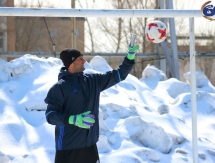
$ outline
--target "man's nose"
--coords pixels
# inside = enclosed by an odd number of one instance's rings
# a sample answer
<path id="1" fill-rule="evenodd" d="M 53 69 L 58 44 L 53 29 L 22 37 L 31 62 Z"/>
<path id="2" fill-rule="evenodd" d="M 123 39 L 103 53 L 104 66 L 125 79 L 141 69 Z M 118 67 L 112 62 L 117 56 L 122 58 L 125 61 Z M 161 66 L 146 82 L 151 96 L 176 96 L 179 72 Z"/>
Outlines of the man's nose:
<path id="1" fill-rule="evenodd" d="M 82 61 L 84 63 L 87 61 L 83 58 Z"/>

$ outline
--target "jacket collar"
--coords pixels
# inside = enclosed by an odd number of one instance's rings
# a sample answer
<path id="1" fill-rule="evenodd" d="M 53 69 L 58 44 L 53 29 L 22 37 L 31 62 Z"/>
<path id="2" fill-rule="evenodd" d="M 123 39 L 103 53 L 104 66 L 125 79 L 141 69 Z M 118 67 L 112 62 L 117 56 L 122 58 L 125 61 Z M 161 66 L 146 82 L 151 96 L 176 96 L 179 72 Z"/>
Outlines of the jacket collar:
<path id="1" fill-rule="evenodd" d="M 72 73 L 68 72 L 66 68 L 64 67 L 63 66 L 60 70 L 60 73 L 58 75 L 58 80 L 62 79 L 63 78 L 77 78 L 83 76 L 84 73 L 82 72 Z"/>

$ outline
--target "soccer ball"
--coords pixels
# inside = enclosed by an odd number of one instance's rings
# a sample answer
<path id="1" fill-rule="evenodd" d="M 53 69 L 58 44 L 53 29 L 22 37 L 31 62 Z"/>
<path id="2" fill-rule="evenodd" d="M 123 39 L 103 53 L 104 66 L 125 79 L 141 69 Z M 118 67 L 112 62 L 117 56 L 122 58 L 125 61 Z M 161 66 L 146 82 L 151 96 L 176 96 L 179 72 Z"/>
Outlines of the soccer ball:
<path id="1" fill-rule="evenodd" d="M 160 43 L 166 39 L 167 32 L 166 30 L 166 26 L 163 22 L 156 20 L 149 22 L 146 26 L 145 31 L 146 39 L 151 42 L 156 43 Z"/>

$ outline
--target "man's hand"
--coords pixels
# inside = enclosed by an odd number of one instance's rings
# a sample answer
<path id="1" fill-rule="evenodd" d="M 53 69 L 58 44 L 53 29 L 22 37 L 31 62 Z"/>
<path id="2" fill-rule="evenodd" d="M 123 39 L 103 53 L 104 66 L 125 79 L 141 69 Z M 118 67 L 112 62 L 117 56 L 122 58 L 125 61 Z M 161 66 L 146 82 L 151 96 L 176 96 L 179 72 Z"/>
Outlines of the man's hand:
<path id="1" fill-rule="evenodd" d="M 138 45 L 134 45 L 133 47 L 128 46 L 128 54 L 133 55 L 135 55 L 139 48 L 139 46 Z"/>
<path id="2" fill-rule="evenodd" d="M 134 45 L 135 40 L 136 38 L 136 34 L 132 34 L 134 35 L 132 36 L 128 47 L 128 53 L 127 57 L 129 60 L 133 60 L 135 57 L 136 52 L 138 51 L 139 47 L 138 45 Z"/>
<path id="3" fill-rule="evenodd" d="M 88 111 L 77 115 L 71 115 L 69 118 L 69 124 L 73 124 L 81 128 L 90 129 L 91 125 L 92 127 L 94 122 L 95 122 L 94 118 L 96 117 L 92 114 L 89 113 L 92 111 Z"/>
<path id="4" fill-rule="evenodd" d="M 127 57 L 129 60 L 133 60 L 135 57 L 136 52 L 138 51 L 139 47 L 138 45 L 134 45 L 133 47 L 128 46 L 128 53 Z"/>

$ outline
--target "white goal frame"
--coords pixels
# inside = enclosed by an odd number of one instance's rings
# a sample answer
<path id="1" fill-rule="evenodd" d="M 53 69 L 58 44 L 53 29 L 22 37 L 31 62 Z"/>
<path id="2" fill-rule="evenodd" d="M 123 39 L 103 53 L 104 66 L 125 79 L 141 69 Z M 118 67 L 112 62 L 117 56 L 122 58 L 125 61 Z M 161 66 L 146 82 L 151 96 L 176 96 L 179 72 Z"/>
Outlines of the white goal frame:
<path id="1" fill-rule="evenodd" d="M 164 9 L 156 9 L 152 10 L 142 9 L 133 9 L 135 10 L 127 9 L 115 9 L 111 10 L 93 9 L 75 9 L 41 8 L 24 8 L 4 7 L 0 7 L 0 16 L 14 16 L 37 17 L 110 17 L 127 18 L 146 17 L 167 18 L 171 18 L 182 17 L 189 18 L 189 28 L 190 50 L 190 76 L 191 94 L 192 116 L 192 134 L 193 156 L 193 163 L 198 163 L 198 154 L 197 131 L 197 124 L 196 103 L 196 80 L 195 49 L 195 45 L 194 22 L 194 17 L 202 17 L 201 10 L 186 10 Z"/>

